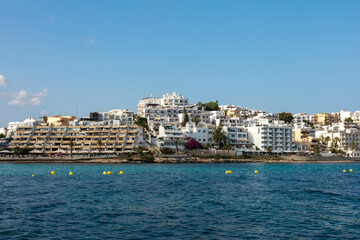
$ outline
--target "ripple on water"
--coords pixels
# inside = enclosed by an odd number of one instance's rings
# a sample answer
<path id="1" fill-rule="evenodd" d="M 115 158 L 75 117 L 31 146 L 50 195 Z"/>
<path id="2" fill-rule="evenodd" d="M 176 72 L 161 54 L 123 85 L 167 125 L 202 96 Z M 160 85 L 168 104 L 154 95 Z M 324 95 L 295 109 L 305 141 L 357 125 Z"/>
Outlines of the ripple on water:
<path id="1" fill-rule="evenodd" d="M 193 239 L 221 239 L 236 238 L 276 239 L 303 238 L 312 239 L 321 238 L 356 239 L 360 234 L 360 212 L 360 193 L 358 173 L 341 174 L 342 169 L 360 169 L 360 164 L 236 164 L 126 165 L 92 165 L 0 164 L 0 239 L 60 239 L 64 238 L 87 239 L 121 238 L 130 239 L 178 238 Z M 102 171 L 112 171 L 114 174 L 103 176 Z M 225 171 L 231 169 L 234 173 L 226 176 Z M 49 173 L 52 169 L 58 174 L 52 177 Z M 253 173 L 255 169 L 260 171 L 258 175 Z M 73 176 L 68 175 L 69 171 L 75 172 Z M 124 170 L 124 175 L 115 174 Z"/>

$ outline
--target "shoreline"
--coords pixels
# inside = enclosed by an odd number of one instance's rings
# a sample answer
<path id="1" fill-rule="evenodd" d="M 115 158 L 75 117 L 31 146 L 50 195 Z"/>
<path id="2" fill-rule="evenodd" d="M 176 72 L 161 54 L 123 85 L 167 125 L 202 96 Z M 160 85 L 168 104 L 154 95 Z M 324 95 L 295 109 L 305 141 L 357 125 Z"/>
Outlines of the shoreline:
<path id="1" fill-rule="evenodd" d="M 360 163 L 360 159 L 342 158 L 333 159 L 325 158 L 318 159 L 308 158 L 296 159 L 267 157 L 259 158 L 238 159 L 234 158 L 235 159 L 230 158 L 224 159 L 189 157 L 185 158 L 163 157 L 157 157 L 152 161 L 147 161 L 143 159 L 109 158 L 29 158 L 23 157 L 25 158 L 0 158 L 0 163 L 23 163 L 27 164 L 38 163 L 52 164 L 50 163 L 67 164 L 181 164 L 188 163 L 186 164 L 197 163 L 220 163 L 218 164 L 225 163 Z"/>

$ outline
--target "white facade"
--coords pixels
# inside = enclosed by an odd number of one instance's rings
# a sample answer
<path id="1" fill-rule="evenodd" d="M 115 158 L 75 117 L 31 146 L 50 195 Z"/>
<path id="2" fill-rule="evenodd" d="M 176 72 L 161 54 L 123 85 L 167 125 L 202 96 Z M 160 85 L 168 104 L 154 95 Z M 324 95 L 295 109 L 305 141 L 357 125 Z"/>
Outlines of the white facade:
<path id="1" fill-rule="evenodd" d="M 133 112 L 132 112 L 127 109 L 113 109 L 115 110 L 111 110 L 108 112 L 99 112 L 98 115 L 98 120 L 100 121 L 104 121 L 107 123 L 105 124 L 114 125 L 133 125 L 134 123 L 134 116 Z"/>
<path id="2" fill-rule="evenodd" d="M 183 107 L 188 105 L 188 99 L 184 97 L 180 94 L 178 94 L 175 92 L 171 93 L 173 94 L 166 93 L 168 94 L 164 94 L 161 100 L 161 105 L 164 106 L 178 106 Z"/>
<path id="3" fill-rule="evenodd" d="M 249 145 L 248 137 L 248 133 L 246 128 L 244 127 L 240 127 L 224 126 L 223 129 L 226 132 L 227 136 L 227 140 L 229 144 L 237 148 L 248 148 L 250 144 Z"/>
<path id="4" fill-rule="evenodd" d="M 163 107 L 163 109 L 167 109 L 173 107 L 182 108 L 186 106 L 188 106 L 188 99 L 184 97 L 180 94 L 178 94 L 175 92 L 171 93 L 173 94 L 166 93 L 168 94 L 164 94 L 162 98 L 157 98 L 151 97 L 140 100 L 137 106 L 137 111 L 138 115 L 142 117 L 146 117 L 147 113 L 146 110 L 149 109 L 157 109 L 157 107 Z"/>
<path id="5" fill-rule="evenodd" d="M 184 136 L 193 138 L 195 140 L 199 142 L 199 143 L 203 145 L 207 143 L 213 144 L 213 134 L 215 130 L 215 128 L 214 127 L 206 126 L 195 126 L 197 125 L 193 122 L 189 122 L 191 123 L 187 123 L 185 127 L 181 129 L 184 135 Z"/>
<path id="6" fill-rule="evenodd" d="M 330 138 L 330 140 L 327 147 L 334 146 L 334 142 L 337 146 L 337 150 L 343 150 L 347 156 L 352 157 L 360 157 L 360 130 L 356 123 L 347 123 L 342 122 L 331 125 L 333 126 L 327 126 L 323 127 L 323 130 L 315 132 L 316 137 L 319 138 L 324 139 L 328 137 Z M 334 139 L 338 138 L 339 142 Z"/>
<path id="7" fill-rule="evenodd" d="M 272 150 L 272 152 L 285 152 L 292 151 L 294 146 L 292 132 L 293 126 L 281 126 L 271 125 L 267 126 L 263 126 L 253 126 L 248 128 L 248 137 L 249 141 L 262 151 L 266 151 L 269 146 Z"/>
<path id="8" fill-rule="evenodd" d="M 34 126 L 38 125 L 38 121 L 36 119 L 32 118 L 28 118 L 23 121 L 11 122 L 8 123 L 7 132 L 7 137 L 8 137 L 12 136 L 15 131 L 16 131 L 18 127 L 25 126 Z"/>
<path id="9" fill-rule="evenodd" d="M 157 137 L 157 146 L 160 147 L 171 148 L 175 149 L 177 144 L 179 149 L 184 149 L 184 147 L 186 143 L 186 137 L 183 133 L 182 130 L 172 125 L 161 125 L 159 128 L 159 133 Z"/>
<path id="10" fill-rule="evenodd" d="M 298 113 L 293 115 L 293 120 L 294 124 L 298 124 L 307 122 L 307 121 L 311 122 L 315 122 L 315 118 L 314 115 L 311 115 L 302 113 Z"/>

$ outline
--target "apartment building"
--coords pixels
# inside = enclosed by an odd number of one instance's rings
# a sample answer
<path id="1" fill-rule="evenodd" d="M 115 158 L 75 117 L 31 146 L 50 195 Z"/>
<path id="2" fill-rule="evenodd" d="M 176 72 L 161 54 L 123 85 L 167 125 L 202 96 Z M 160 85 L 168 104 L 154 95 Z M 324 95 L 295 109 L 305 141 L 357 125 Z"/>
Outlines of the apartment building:
<path id="1" fill-rule="evenodd" d="M 332 124 L 330 123 L 335 123 L 340 121 L 340 117 L 339 114 L 335 113 L 319 113 L 314 115 L 314 120 L 316 124 L 325 125 Z"/>
<path id="2" fill-rule="evenodd" d="M 186 137 L 190 137 L 195 140 L 197 141 L 204 146 L 207 143 L 213 144 L 214 143 L 213 138 L 213 134 L 215 130 L 215 126 L 210 125 L 200 124 L 196 125 L 194 122 L 190 122 L 186 124 L 186 125 L 182 130 L 184 136 Z"/>
<path id="3" fill-rule="evenodd" d="M 315 137 L 315 134 L 316 130 L 308 127 L 304 128 L 296 128 L 294 131 L 294 137 L 295 145 L 297 146 L 297 150 L 306 151 L 314 151 L 314 148 L 318 147 L 319 149 L 320 147 L 320 139 Z"/>
<path id="4" fill-rule="evenodd" d="M 283 125 L 273 125 L 266 125 L 254 126 L 248 127 L 248 136 L 249 142 L 254 144 L 256 147 L 262 151 L 267 151 L 269 148 L 273 152 L 279 153 L 284 152 L 288 152 L 292 151 L 294 146 L 293 139 L 293 126 Z"/>
<path id="5" fill-rule="evenodd" d="M 313 123 L 315 122 L 315 118 L 314 115 L 307 114 L 303 113 L 298 113 L 293 115 L 293 120 L 294 124 L 299 124 L 309 122 L 313 122 Z"/>
<path id="6" fill-rule="evenodd" d="M 360 130 L 357 124 L 351 123 L 344 123 L 340 122 L 332 125 L 323 127 L 323 131 L 316 131 L 315 133 L 317 138 L 325 139 L 328 137 L 330 138 L 327 147 L 333 147 L 337 150 L 341 150 L 345 152 L 347 156 L 352 157 L 360 157 Z"/>
<path id="7" fill-rule="evenodd" d="M 176 127 L 176 126 L 168 124 L 169 125 L 161 125 L 159 128 L 159 133 L 157 137 L 155 142 L 152 143 L 156 144 L 159 147 L 171 148 L 175 149 L 177 145 L 178 149 L 184 149 L 187 142 L 187 138 L 183 133 L 181 129 Z"/>
<path id="8" fill-rule="evenodd" d="M 147 117 L 146 114 L 146 110 L 149 109 L 157 109 L 157 107 L 162 107 L 163 109 L 176 108 L 181 109 L 189 105 L 188 103 L 188 99 L 175 92 L 171 94 L 168 93 L 164 94 L 162 98 L 158 98 L 152 97 L 144 98 L 140 100 L 137 106 L 137 114 L 142 117 Z"/>
<path id="9" fill-rule="evenodd" d="M 89 118 L 83 118 L 80 120 L 85 120 L 99 122 L 105 122 L 105 124 L 112 125 L 133 125 L 134 123 L 134 113 L 130 111 L 127 109 L 114 109 L 107 112 L 91 112 Z"/>
<path id="10" fill-rule="evenodd" d="M 46 123 L 50 125 L 57 126 L 69 126 L 70 121 L 72 121 L 76 119 L 76 117 L 74 116 L 67 116 L 55 115 L 57 116 L 47 117 L 47 121 Z"/>
<path id="11" fill-rule="evenodd" d="M 98 153 L 99 149 L 103 153 L 112 153 L 135 152 L 137 147 L 143 145 L 142 131 L 143 131 L 141 127 L 134 125 L 112 126 L 108 125 L 90 126 L 49 126 L 22 126 L 17 128 L 9 147 L 12 148 L 18 147 L 22 148 L 26 147 L 31 149 L 35 149 L 44 154 L 50 154 L 60 152 L 58 151 L 69 153 L 70 151 L 70 142 L 74 142 L 73 153 L 75 154 Z M 98 140 L 101 140 L 102 145 L 98 146 Z"/>
<path id="12" fill-rule="evenodd" d="M 252 144 L 248 141 L 248 133 L 246 128 L 244 127 L 238 127 L 228 126 L 224 126 L 223 129 L 226 132 L 227 136 L 227 140 L 229 144 L 236 148 L 243 149 L 248 149 L 250 148 Z"/>

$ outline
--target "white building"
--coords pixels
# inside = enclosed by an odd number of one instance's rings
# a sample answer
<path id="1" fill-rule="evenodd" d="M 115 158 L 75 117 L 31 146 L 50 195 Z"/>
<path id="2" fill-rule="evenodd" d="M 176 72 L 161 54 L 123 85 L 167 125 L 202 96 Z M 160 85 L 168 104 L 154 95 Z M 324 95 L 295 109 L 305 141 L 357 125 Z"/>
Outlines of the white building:
<path id="1" fill-rule="evenodd" d="M 190 122 L 186 124 L 186 125 L 182 130 L 184 136 L 189 137 L 197 141 L 204 146 L 207 143 L 212 144 L 214 143 L 213 138 L 213 134 L 215 130 L 215 128 L 214 126 L 206 125 L 197 126 L 194 122 Z"/>
<path id="2" fill-rule="evenodd" d="M 223 129 L 226 133 L 227 135 L 227 139 L 228 143 L 236 148 L 243 149 L 249 149 L 252 144 L 249 143 L 248 138 L 248 133 L 246 128 L 244 127 L 240 127 L 224 126 Z"/>
<path id="3" fill-rule="evenodd" d="M 114 109 L 107 112 L 99 112 L 97 121 L 104 121 L 107 123 L 105 124 L 114 125 L 133 125 L 134 123 L 134 116 L 133 112 L 132 112 L 127 109 Z"/>
<path id="4" fill-rule="evenodd" d="M 155 143 L 158 147 L 171 148 L 175 149 L 177 145 L 179 149 L 184 149 L 187 140 L 183 133 L 181 129 L 178 128 L 173 125 L 161 125 L 159 128 L 159 133 L 157 137 L 157 142 Z"/>
<path id="5" fill-rule="evenodd" d="M 360 129 L 356 123 L 349 123 L 342 122 L 334 124 L 330 126 L 323 126 L 323 130 L 314 132 L 317 138 L 325 139 L 329 136 L 330 140 L 328 144 L 327 148 L 334 147 L 338 150 L 341 150 L 345 152 L 348 157 L 360 157 Z"/>
<path id="6" fill-rule="evenodd" d="M 294 124 L 296 124 L 305 123 L 309 121 L 309 122 L 313 122 L 314 124 L 315 120 L 315 119 L 314 115 L 304 114 L 306 113 L 298 113 L 293 115 L 293 120 Z"/>
<path id="7" fill-rule="evenodd" d="M 7 132 L 7 137 L 11 137 L 15 131 L 16 131 L 18 127 L 25 126 L 36 126 L 40 123 L 34 118 L 28 118 L 22 121 L 10 122 L 8 123 Z"/>
<path id="8" fill-rule="evenodd" d="M 294 145 L 293 140 L 293 136 L 292 132 L 293 128 L 292 126 L 282 125 L 284 126 L 276 125 L 263 125 L 261 126 L 253 126 L 248 128 L 248 136 L 249 142 L 254 144 L 256 147 L 262 151 L 267 151 L 268 148 L 271 148 L 271 151 L 279 153 L 282 152 L 288 152 L 293 150 Z"/>
<path id="9" fill-rule="evenodd" d="M 169 108 L 170 107 L 176 107 L 180 109 L 186 106 L 188 106 L 188 99 L 175 92 L 171 94 L 168 93 L 164 94 L 162 98 L 153 98 L 155 97 L 144 98 L 140 100 L 137 106 L 137 114 L 142 117 L 147 117 L 146 114 L 146 110 L 149 109 L 155 109 L 158 107 L 165 107 L 165 109 Z"/>

